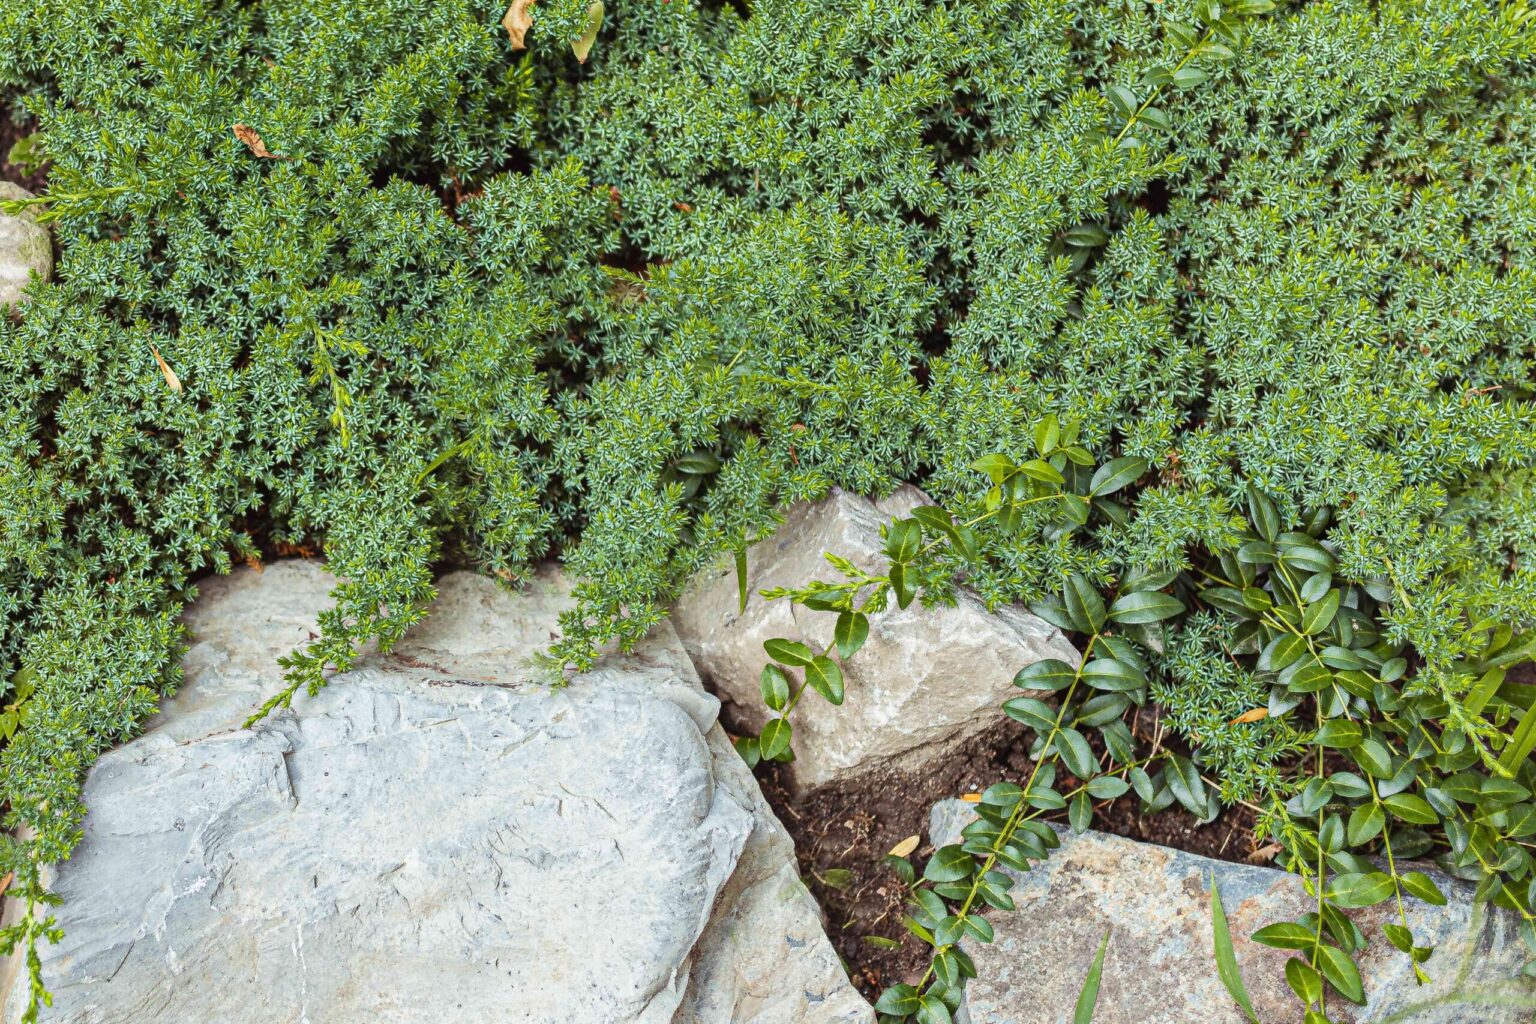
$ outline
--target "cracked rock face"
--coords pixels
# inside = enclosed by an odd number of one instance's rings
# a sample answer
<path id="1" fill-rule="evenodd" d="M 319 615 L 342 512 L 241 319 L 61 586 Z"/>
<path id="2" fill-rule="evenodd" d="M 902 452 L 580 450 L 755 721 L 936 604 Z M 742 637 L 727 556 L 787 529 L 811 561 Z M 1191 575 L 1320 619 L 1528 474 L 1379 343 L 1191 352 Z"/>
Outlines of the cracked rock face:
<path id="1" fill-rule="evenodd" d="M 1288 953 L 1251 942 L 1249 935 L 1267 924 L 1296 918 L 1316 906 L 1296 876 L 1275 868 L 1231 863 L 1091 831 L 1079 835 L 1063 834 L 1061 848 L 1027 874 L 1012 872 L 1017 912 L 989 912 L 996 934 L 992 944 L 967 943 L 979 974 L 968 986 L 966 1007 L 972 1024 L 1027 1024 L 1067 1018 L 1106 929 L 1111 932 L 1094 1020 L 1096 1024 L 1244 1024 L 1246 1017 L 1227 994 L 1215 970 L 1210 891 L 1213 876 L 1223 898 L 1239 967 L 1259 1018 L 1267 1022 L 1298 1021 L 1301 1012 L 1283 977 Z M 1358 961 L 1368 1003 L 1362 1008 L 1330 995 L 1329 1013 L 1342 1024 L 1527 1024 L 1536 1010 L 1536 981 L 1520 975 L 1530 957 L 1517 933 L 1515 916 L 1472 903 L 1472 887 L 1429 871 L 1450 901 L 1442 908 L 1406 899 L 1408 922 L 1419 942 L 1437 947 L 1425 967 L 1432 984 L 1417 986 L 1407 959 L 1382 936 L 1381 924 L 1397 922 L 1390 903 L 1350 913 L 1370 942 Z M 929 834 L 936 846 L 956 842 L 962 828 L 976 817 L 969 805 L 951 799 L 934 807 Z"/>
<path id="2" fill-rule="evenodd" d="M 716 706 L 665 626 L 632 656 L 609 658 L 562 690 L 550 690 L 528 666 L 568 598 L 557 578 L 541 577 L 525 594 L 509 595 L 471 574 L 448 577 L 433 616 L 400 645 L 252 731 L 240 722 L 278 683 L 275 657 L 306 638 L 332 581 L 311 563 L 285 563 L 211 582 L 186 617 L 193 636 L 184 689 L 136 740 L 101 757 L 87 781 L 85 839 L 55 876 L 64 941 L 43 948 L 44 974 L 56 1001 L 43 1020 L 82 1024 L 292 1021 L 301 1024 L 379 1024 L 441 1020 L 663 1024 L 868 1022 L 873 1015 L 848 984 L 795 869 L 791 844 L 715 721 Z M 7 1012 L 19 1017 L 19 986 Z"/>
<path id="3" fill-rule="evenodd" d="M 46 227 L 38 224 L 31 213 L 13 217 L 0 212 L 0 308 L 19 303 L 34 271 L 44 280 L 50 277 L 53 267 L 52 237 Z M 14 200 L 32 198 L 32 193 L 10 182 L 0 181 L 0 200 Z"/>
<path id="4" fill-rule="evenodd" d="M 954 607 L 925 608 L 918 602 L 872 616 L 867 644 L 843 665 L 847 695 L 841 708 L 813 696 L 795 707 L 793 781 L 806 789 L 879 771 L 918 772 L 1000 721 L 1000 702 L 1025 693 L 1012 687 L 1014 674 L 1030 663 L 1052 657 L 1076 663 L 1078 653 L 1056 628 L 1025 610 L 1004 606 L 990 613 L 978 597 L 961 589 Z M 832 645 L 835 615 L 791 605 L 787 600 L 764 601 L 759 590 L 841 578 L 823 556 L 829 550 L 870 571 L 885 567 L 880 526 L 929 500 L 917 489 L 906 485 L 879 502 L 837 490 L 824 500 L 792 509 L 780 530 L 747 551 L 749 606 L 739 614 L 736 572 L 728 563 L 695 579 L 674 610 L 674 625 L 687 650 L 731 712 L 730 720 L 758 732 L 770 715 L 759 693 L 759 675 L 767 661 L 762 643 L 775 636 L 802 641 L 820 650 Z"/>

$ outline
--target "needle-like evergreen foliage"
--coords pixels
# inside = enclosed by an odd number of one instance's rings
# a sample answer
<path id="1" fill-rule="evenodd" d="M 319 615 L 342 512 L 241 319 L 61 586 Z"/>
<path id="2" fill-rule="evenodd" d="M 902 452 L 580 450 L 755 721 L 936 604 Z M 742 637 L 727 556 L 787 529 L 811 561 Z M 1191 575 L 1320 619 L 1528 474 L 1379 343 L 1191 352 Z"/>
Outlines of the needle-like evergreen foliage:
<path id="1" fill-rule="evenodd" d="M 289 697 L 349 664 L 362 643 L 396 639 L 431 599 L 434 564 L 468 563 L 515 583 L 533 559 L 558 552 L 582 583 L 555 657 L 581 666 L 600 643 L 641 637 L 691 571 L 763 531 L 783 504 L 841 486 L 871 492 L 915 479 L 965 518 L 981 455 L 1028 452 L 1044 415 L 1080 423 L 1082 446 L 1153 466 L 1086 537 L 1041 506 L 979 531 L 970 584 L 992 601 L 1041 599 L 1074 573 L 1095 584 L 1242 544 L 1249 484 L 1274 498 L 1286 523 L 1327 505 L 1340 572 L 1412 595 L 1383 609 L 1388 629 L 1432 665 L 1467 657 L 1467 617 L 1527 626 L 1536 614 L 1533 364 L 1536 334 L 1536 36 L 1524 4 L 1490 0 L 1237 0 L 880 0 L 613 0 L 585 64 L 571 50 L 598 9 L 582 0 L 539 0 L 524 49 L 513 48 L 495 1 L 39 0 L 0 9 L 0 93 L 38 117 L 50 168 L 46 210 L 62 252 L 55 281 L 0 326 L 0 689 L 5 825 L 32 825 L 38 838 L 0 849 L 32 909 L 5 942 L 45 934 L 39 864 L 65 856 L 78 836 L 80 778 L 98 750 L 127 736 L 178 680 L 179 613 L 199 577 L 278 544 L 320 543 L 343 583 L 319 640 L 288 658 Z M 1158 694 L 1176 726 L 1209 745 L 1230 799 L 1274 782 L 1283 722 L 1240 731 L 1223 716 L 1254 683 L 1221 654 L 1219 627 L 1199 618 L 1174 640 Z"/>

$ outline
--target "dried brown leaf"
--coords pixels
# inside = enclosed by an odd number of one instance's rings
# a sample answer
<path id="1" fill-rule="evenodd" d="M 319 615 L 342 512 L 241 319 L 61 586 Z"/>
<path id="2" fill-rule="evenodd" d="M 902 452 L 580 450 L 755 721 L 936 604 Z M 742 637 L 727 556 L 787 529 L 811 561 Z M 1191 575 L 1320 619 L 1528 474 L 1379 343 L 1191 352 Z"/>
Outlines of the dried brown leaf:
<path id="1" fill-rule="evenodd" d="M 500 23 L 507 30 L 513 50 L 520 50 L 526 48 L 525 39 L 526 33 L 532 26 L 531 10 L 535 0 L 513 0 Z"/>
<path id="2" fill-rule="evenodd" d="M 260 134 L 248 125 L 241 123 L 236 123 L 233 127 L 234 136 L 249 148 L 253 155 L 262 159 L 284 159 L 280 155 L 270 152 Z"/>
<path id="3" fill-rule="evenodd" d="M 1266 707 L 1258 707 L 1250 710 L 1234 718 L 1229 724 L 1243 724 L 1255 722 L 1268 717 L 1269 712 Z"/>
<path id="4" fill-rule="evenodd" d="M 1248 855 L 1247 859 L 1253 863 L 1262 863 L 1272 861 L 1284 848 L 1280 843 L 1273 843 L 1259 848 Z"/>
<path id="5" fill-rule="evenodd" d="M 171 391 L 179 394 L 184 387 L 178 377 L 161 355 L 157 348 L 152 343 L 150 347 L 155 360 L 160 368 Z"/>
<path id="6" fill-rule="evenodd" d="M 890 850 L 888 855 L 898 857 L 906 857 L 916 850 L 920 842 L 920 837 L 917 835 L 912 835 L 898 843 Z"/>

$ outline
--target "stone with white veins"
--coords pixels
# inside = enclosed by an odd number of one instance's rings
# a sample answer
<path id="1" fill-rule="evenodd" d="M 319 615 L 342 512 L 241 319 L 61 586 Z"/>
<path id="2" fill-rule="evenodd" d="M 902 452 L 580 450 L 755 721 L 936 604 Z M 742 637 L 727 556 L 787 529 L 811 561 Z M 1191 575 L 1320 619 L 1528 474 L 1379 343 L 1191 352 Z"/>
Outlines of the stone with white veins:
<path id="1" fill-rule="evenodd" d="M 872 773 L 909 775 L 940 759 L 1001 721 L 1000 703 L 1023 692 L 1011 686 L 1019 669 L 1047 657 L 1075 662 L 1079 654 L 1054 626 L 1023 609 L 1005 606 L 989 612 L 978 596 L 960 587 L 954 607 L 894 606 L 871 617 L 867 644 L 844 664 L 845 700 L 837 707 L 810 693 L 794 709 L 794 784 L 807 789 Z M 916 487 L 904 486 L 879 503 L 838 489 L 821 501 L 794 507 L 778 532 L 748 548 L 749 604 L 741 614 L 735 570 L 728 561 L 694 579 L 674 610 L 674 625 L 690 655 L 741 727 L 759 731 L 770 715 L 759 694 L 759 675 L 768 660 L 762 643 L 776 636 L 801 641 L 819 650 L 831 646 L 836 615 L 758 596 L 761 589 L 802 586 L 814 580 L 842 579 L 823 556 L 831 551 L 872 572 L 885 566 L 880 526 L 929 500 Z"/>
<path id="2" fill-rule="evenodd" d="M 53 265 L 52 241 L 48 229 L 36 222 L 35 215 L 29 212 L 14 216 L 0 212 L 0 309 L 20 302 L 34 272 L 45 281 L 51 276 Z M 10 182 L 0 181 L 0 201 L 33 198 L 32 193 Z"/>
<path id="3" fill-rule="evenodd" d="M 871 1021 L 820 928 L 819 911 L 796 875 L 789 841 L 715 721 L 716 708 L 666 626 L 632 656 L 613 656 L 558 691 L 543 684 L 531 664 L 570 598 L 558 578 L 542 575 L 520 596 L 465 573 L 445 579 L 434 613 L 387 657 L 373 655 L 315 697 L 249 731 L 241 721 L 279 682 L 274 657 L 307 639 L 333 581 L 312 563 L 282 563 L 208 583 L 186 617 L 193 636 L 184 688 L 138 739 L 104 755 L 87 779 L 85 839 L 54 877 L 64 940 L 41 950 L 54 1003 L 42 1020 L 82 1024 L 188 1024 L 290 1021 L 306 1024 L 383 1024 L 440 1020 L 662 1024 L 802 1024 Z M 18 1019 L 25 995 L 14 987 L 4 1019 Z"/>
<path id="4" fill-rule="evenodd" d="M 1248 936 L 1269 923 L 1293 920 L 1317 906 L 1296 875 L 1271 867 L 1232 863 L 1093 831 L 1078 835 L 1062 832 L 1062 846 L 1028 873 L 1011 872 L 1016 912 L 987 911 L 996 933 L 992 944 L 965 942 L 979 973 L 967 986 L 969 1024 L 1026 1024 L 1067 1019 L 1104 933 L 1109 938 L 1094 1024 L 1245 1024 L 1247 1019 L 1225 990 L 1215 968 L 1210 890 L 1213 877 L 1221 894 L 1241 974 L 1261 1021 L 1299 1021 L 1301 1009 L 1284 980 L 1284 963 L 1291 953 L 1255 944 Z M 1338 1024 L 1526 1024 L 1536 1012 L 1536 980 L 1521 973 L 1531 961 L 1513 915 L 1472 902 L 1472 887 L 1427 869 L 1450 900 L 1440 908 L 1409 897 L 1403 905 L 1417 942 L 1437 947 L 1424 967 L 1432 983 L 1416 985 L 1408 958 L 1388 943 L 1380 926 L 1397 922 L 1395 903 L 1349 912 L 1370 942 L 1358 959 L 1368 1003 L 1362 1008 L 1330 993 L 1328 1011 Z M 976 814 L 969 804 L 949 799 L 932 811 L 930 833 L 935 846 L 953 843 Z"/>

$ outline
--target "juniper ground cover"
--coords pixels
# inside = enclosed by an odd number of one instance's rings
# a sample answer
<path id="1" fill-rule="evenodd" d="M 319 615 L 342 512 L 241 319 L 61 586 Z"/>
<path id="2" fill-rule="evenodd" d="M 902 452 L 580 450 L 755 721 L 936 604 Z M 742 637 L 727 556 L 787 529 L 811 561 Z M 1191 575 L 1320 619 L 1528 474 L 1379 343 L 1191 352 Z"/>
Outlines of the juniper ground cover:
<path id="1" fill-rule="evenodd" d="M 1411 664 L 1413 683 L 1486 774 L 1528 788 L 1529 693 L 1515 682 L 1480 700 L 1468 667 L 1526 650 L 1536 607 L 1536 417 L 1536 33 L 1525 5 L 1487 0 L 1142 3 L 1125 0 L 763 0 L 747 5 L 679 0 L 542 0 L 508 36 L 502 4 L 260 0 L 41 0 L 0 10 L 0 95 L 49 159 L 45 210 L 61 253 L 55 280 L 0 325 L 0 760 L 6 825 L 37 831 L 0 847 L 0 865 L 31 908 L 4 942 L 32 942 L 50 933 L 39 866 L 67 855 L 80 831 L 79 783 L 97 751 L 126 737 L 178 682 L 179 613 L 201 576 L 286 545 L 319 544 L 343 583 L 317 641 L 289 656 L 285 702 L 417 621 L 442 564 L 470 565 L 515 585 L 537 559 L 557 554 L 581 582 L 551 664 L 584 666 L 600 643 L 643 636 L 691 572 L 770 529 L 779 508 L 837 486 L 870 493 L 917 481 L 975 532 L 914 572 L 935 583 L 957 572 L 989 601 L 1042 602 L 1073 579 L 1114 595 L 1315 525 L 1347 603 L 1368 600 L 1378 642 Z M 1287 713 L 1235 723 L 1273 689 L 1264 669 L 1230 657 L 1242 621 L 1183 592 L 1190 614 L 1166 625 L 1148 685 L 1226 800 L 1290 799 L 1309 782 L 1294 761 L 1313 725 Z M 998 453 L 1030 460 L 1047 417 L 1076 431 L 1039 454 L 1141 468 L 1079 520 L 1045 501 L 998 516 L 977 459 Z M 1530 849 L 1510 815 L 1481 814 L 1460 847 L 1499 858 L 1502 897 L 1529 913 Z M 1289 601 L 1257 572 L 1234 588 Z"/>

